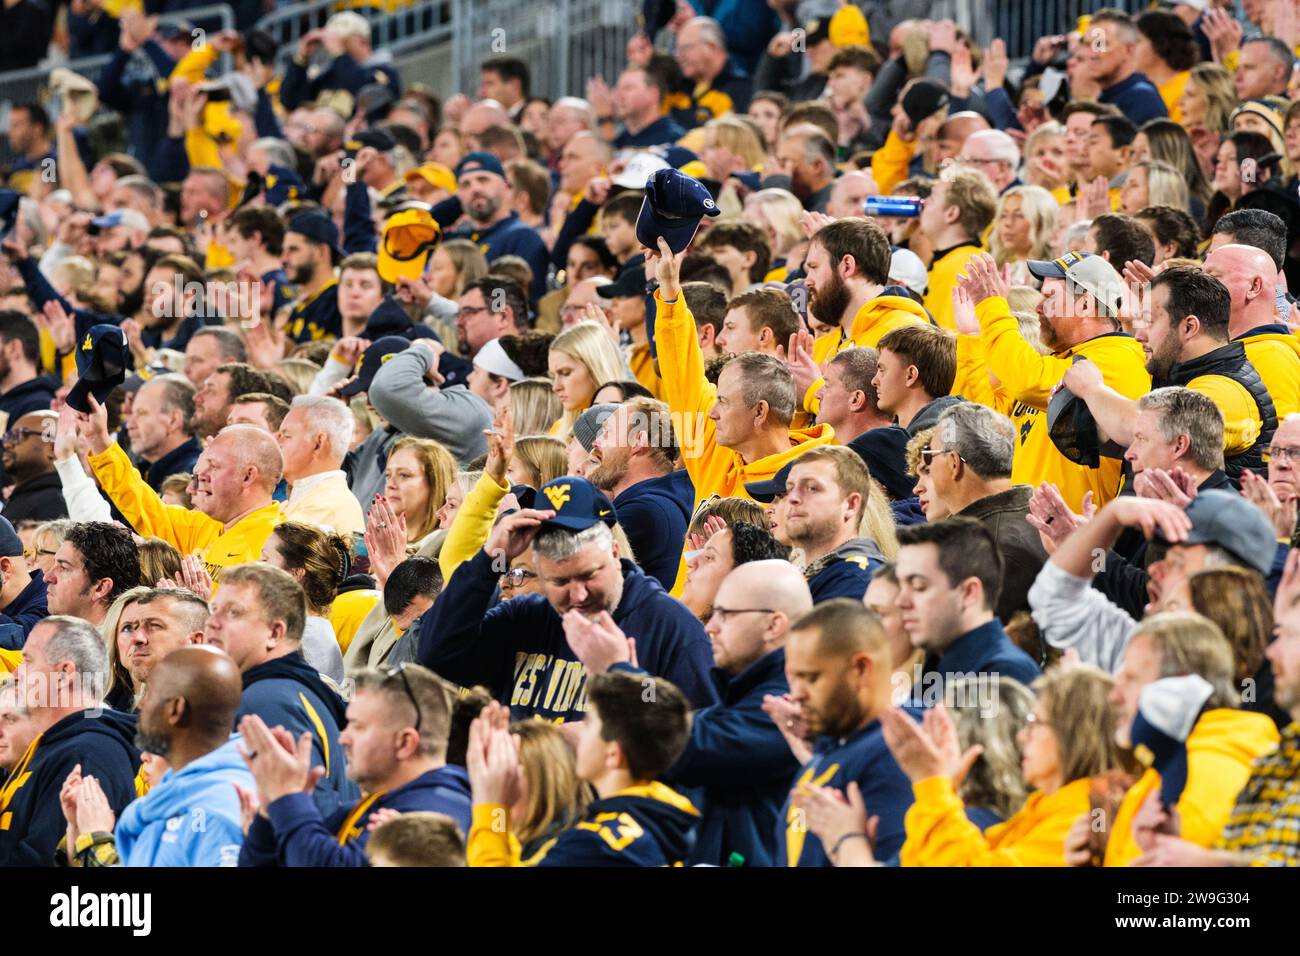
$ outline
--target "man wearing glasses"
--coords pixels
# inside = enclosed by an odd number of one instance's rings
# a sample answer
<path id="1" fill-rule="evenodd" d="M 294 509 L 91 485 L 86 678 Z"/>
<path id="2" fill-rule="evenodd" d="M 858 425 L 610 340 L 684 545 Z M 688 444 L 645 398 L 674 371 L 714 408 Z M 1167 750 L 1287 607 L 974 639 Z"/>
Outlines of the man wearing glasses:
<path id="1" fill-rule="evenodd" d="M 54 465 L 54 439 L 57 414 L 47 410 L 35 412 L 22 416 L 3 434 L 3 450 L 0 454 L 7 476 L 13 483 L 13 488 L 3 508 L 4 516 L 13 524 L 30 519 L 44 521 L 68 516 L 67 506 L 62 494 L 62 485 Z"/>
<path id="2" fill-rule="evenodd" d="M 1019 149 L 1009 135 L 1000 130 L 976 130 L 967 137 L 957 161 L 960 165 L 972 167 L 985 175 L 999 195 L 1022 183 L 1017 174 L 1021 159 Z"/>
<path id="3" fill-rule="evenodd" d="M 256 781 L 261 810 L 246 835 L 239 858 L 240 866 L 367 866 L 366 846 L 370 833 L 369 825 L 377 813 L 433 812 L 448 815 L 465 834 L 470 830 L 471 806 L 469 780 L 465 768 L 445 763 L 453 699 L 446 685 L 429 670 L 414 664 L 404 663 L 383 671 L 368 669 L 357 675 L 355 695 L 347 708 L 347 725 L 338 738 L 346 756 L 348 777 L 360 787 L 363 798 L 323 816 L 311 796 L 313 770 L 309 753 L 293 747 L 291 737 L 272 731 L 258 715 L 249 715 L 239 723 L 243 753 Z"/>
<path id="4" fill-rule="evenodd" d="M 771 866 L 776 853 L 777 815 L 799 766 L 779 728 L 763 710 L 764 697 L 786 695 L 784 640 L 792 624 L 813 608 L 808 585 L 795 566 L 783 560 L 763 560 L 741 565 L 725 578 L 717 593 L 705 630 L 712 644 L 714 664 L 712 675 L 721 703 L 695 711 L 685 751 L 664 779 L 683 787 L 703 787 L 703 818 L 691 862 L 725 866 L 733 853 L 741 855 L 747 867 Z"/>

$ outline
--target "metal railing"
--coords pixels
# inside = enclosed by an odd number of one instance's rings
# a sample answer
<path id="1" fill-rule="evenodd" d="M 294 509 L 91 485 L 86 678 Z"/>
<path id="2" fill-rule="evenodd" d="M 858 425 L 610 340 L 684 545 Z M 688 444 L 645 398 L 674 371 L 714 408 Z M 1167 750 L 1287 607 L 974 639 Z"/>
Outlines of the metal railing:
<path id="1" fill-rule="evenodd" d="M 583 95 L 586 81 L 597 74 L 612 83 L 624 62 L 626 43 L 636 29 L 636 4 L 623 0 L 557 0 L 547 3 L 522 3 L 518 0 L 454 0 L 452 19 L 455 26 L 452 48 L 452 72 L 457 90 L 473 97 L 479 86 L 479 63 L 496 55 L 510 55 L 524 60 L 530 67 L 533 95 L 555 98 L 566 95 Z"/>

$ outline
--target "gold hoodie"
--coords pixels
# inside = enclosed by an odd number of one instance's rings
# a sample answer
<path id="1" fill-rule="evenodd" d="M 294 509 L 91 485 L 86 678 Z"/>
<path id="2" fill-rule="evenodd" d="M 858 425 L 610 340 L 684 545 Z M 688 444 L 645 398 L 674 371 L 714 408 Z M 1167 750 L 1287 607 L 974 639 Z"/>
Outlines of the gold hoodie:
<path id="1" fill-rule="evenodd" d="M 1283 326 L 1266 326 L 1239 337 L 1245 348 L 1247 357 L 1262 379 L 1273 401 L 1279 424 L 1288 415 L 1300 411 L 1300 340 Z"/>
<path id="2" fill-rule="evenodd" d="M 1280 737 L 1273 720 L 1265 714 L 1225 708 L 1207 711 L 1198 719 L 1187 740 L 1187 783 L 1176 805 L 1182 824 L 1182 838 L 1203 847 L 1212 846 L 1223 830 L 1238 794 L 1250 776 L 1253 760 L 1277 748 Z M 1156 769 L 1148 769 L 1127 792 L 1116 813 L 1104 860 L 1104 866 L 1127 866 L 1143 853 L 1135 840 L 1132 827 L 1134 817 L 1151 793 L 1159 790 L 1162 778 Z"/>
<path id="3" fill-rule="evenodd" d="M 929 317 L 920 304 L 905 296 L 883 295 L 869 300 L 858 309 L 848 335 L 841 329 L 820 335 L 814 342 L 813 356 L 819 366 L 842 351 L 855 347 L 877 348 L 880 339 L 893 330 L 907 325 L 919 323 L 929 324 Z M 814 415 L 819 411 L 819 402 L 816 396 L 825 383 L 824 378 L 818 378 L 803 395 L 803 408 Z"/>

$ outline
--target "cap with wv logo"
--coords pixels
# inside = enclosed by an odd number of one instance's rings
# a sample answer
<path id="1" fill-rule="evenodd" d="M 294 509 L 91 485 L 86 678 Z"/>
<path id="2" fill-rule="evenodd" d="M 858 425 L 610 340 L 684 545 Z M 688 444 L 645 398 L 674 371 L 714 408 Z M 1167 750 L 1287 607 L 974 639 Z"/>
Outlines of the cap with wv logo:
<path id="1" fill-rule="evenodd" d="M 543 485 L 536 494 L 535 507 L 552 509 L 557 513 L 543 523 L 542 527 L 559 527 L 574 531 L 581 531 L 599 522 L 612 526 L 617 520 L 613 506 L 609 499 L 585 478 L 574 476 L 562 476 Z"/>
<path id="2" fill-rule="evenodd" d="M 78 379 L 66 397 L 67 404 L 78 412 L 91 413 L 88 396 L 92 394 L 102 405 L 116 386 L 124 383 L 126 370 L 130 363 L 129 350 L 124 332 L 117 325 L 99 324 L 88 329 L 75 353 Z"/>
<path id="3" fill-rule="evenodd" d="M 410 347 L 410 342 L 402 336 L 384 336 L 371 343 L 366 349 L 362 356 L 355 379 L 349 384 L 340 389 L 339 396 L 346 398 L 369 390 L 374 377 L 380 367 L 398 353 Z"/>
<path id="4" fill-rule="evenodd" d="M 658 253 L 658 237 L 663 237 L 674 254 L 681 252 L 689 246 L 704 216 L 717 217 L 721 213 L 707 187 L 701 182 L 674 169 L 661 169 L 653 174 L 645 184 L 645 196 L 636 225 L 636 238 L 644 246 Z"/>

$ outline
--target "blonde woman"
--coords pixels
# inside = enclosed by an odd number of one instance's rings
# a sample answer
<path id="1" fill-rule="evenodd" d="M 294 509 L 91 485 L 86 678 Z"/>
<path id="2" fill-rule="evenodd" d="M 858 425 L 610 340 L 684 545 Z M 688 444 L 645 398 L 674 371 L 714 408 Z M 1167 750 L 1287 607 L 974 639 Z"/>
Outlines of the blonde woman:
<path id="1" fill-rule="evenodd" d="M 539 377 L 526 379 L 512 384 L 509 388 L 509 404 L 516 427 L 520 435 L 535 435 L 548 433 L 560 418 L 564 410 L 548 379 Z"/>
<path id="2" fill-rule="evenodd" d="M 1193 67 L 1182 96 L 1178 102 L 1183 127 L 1187 130 L 1200 165 L 1207 179 L 1212 177 L 1217 153 L 1222 137 L 1230 130 L 1230 116 L 1238 104 L 1232 74 L 1218 64 L 1202 63 Z"/>
<path id="3" fill-rule="evenodd" d="M 706 167 L 708 176 L 725 185 L 733 173 L 754 171 L 761 168 L 766 158 L 766 151 L 763 145 L 761 134 L 753 122 L 731 115 L 710 120 L 704 127 L 704 145 L 700 152 L 700 157 Z"/>
<path id="4" fill-rule="evenodd" d="M 793 254 L 806 243 L 806 237 L 799 221 L 804 212 L 801 201 L 786 189 L 768 188 L 752 193 L 745 199 L 742 219 L 764 230 L 773 254 L 767 281 L 782 281 L 788 271 L 787 262 L 798 257 Z"/>
<path id="5" fill-rule="evenodd" d="M 1186 181 L 1173 165 L 1159 160 L 1147 160 L 1135 164 L 1130 170 L 1120 191 L 1121 212 L 1126 216 L 1134 216 L 1141 210 L 1149 206 L 1166 206 L 1189 212 L 1190 200 Z"/>
<path id="6" fill-rule="evenodd" d="M 514 444 L 514 453 L 511 458 L 506 477 L 511 485 L 520 484 L 538 488 L 550 481 L 565 474 L 567 466 L 564 443 L 558 439 L 543 435 L 519 437 Z"/>
<path id="7" fill-rule="evenodd" d="M 1011 283 L 1026 283 L 1029 279 L 1027 261 L 1033 259 L 1051 259 L 1051 240 L 1054 235 L 1059 208 L 1051 194 L 1044 187 L 1024 185 L 1011 188 L 1000 198 L 989 238 L 990 250 L 999 266 L 1011 266 Z"/>
<path id="8" fill-rule="evenodd" d="M 1027 184 L 1042 187 L 1050 191 L 1067 188 L 1069 184 L 1070 170 L 1066 154 L 1066 131 L 1064 126 L 1054 121 L 1049 121 L 1038 126 L 1025 142 L 1023 177 Z"/>
<path id="9" fill-rule="evenodd" d="M 438 513 L 445 501 L 450 485 L 454 482 L 457 469 L 455 460 L 445 447 L 433 440 L 404 436 L 393 445 L 386 464 L 384 497 L 405 528 L 407 543 L 418 548 L 423 540 L 439 528 Z"/>
<path id="10" fill-rule="evenodd" d="M 561 332 L 550 345 L 548 364 L 553 390 L 563 406 L 563 414 L 549 432 L 552 436 L 562 437 L 567 435 L 580 414 L 588 408 L 597 390 L 605 383 L 632 377 L 626 370 L 625 364 L 607 329 L 593 321 L 582 321 Z"/>

